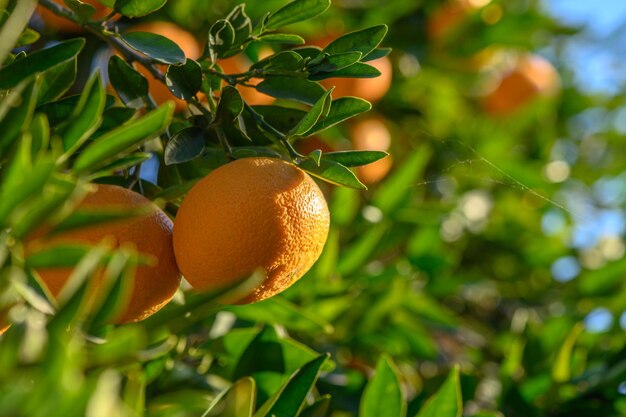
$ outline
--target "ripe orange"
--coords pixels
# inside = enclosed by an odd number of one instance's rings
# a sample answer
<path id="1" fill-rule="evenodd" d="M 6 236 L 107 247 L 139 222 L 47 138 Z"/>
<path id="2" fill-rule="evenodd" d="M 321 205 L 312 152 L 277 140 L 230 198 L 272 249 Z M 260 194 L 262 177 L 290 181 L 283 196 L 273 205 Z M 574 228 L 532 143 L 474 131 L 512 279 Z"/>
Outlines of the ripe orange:
<path id="1" fill-rule="evenodd" d="M 484 96 L 481 103 L 487 113 L 498 116 L 512 113 L 539 97 L 552 97 L 558 93 L 560 85 L 559 75 L 550 62 L 537 55 L 527 55 L 518 59 L 513 69 L 502 75 L 495 83 L 495 87 Z"/>
<path id="2" fill-rule="evenodd" d="M 46 27 L 55 31 L 67 33 L 79 33 L 83 31 L 83 28 L 79 25 L 69 20 L 59 16 L 42 6 L 37 6 L 37 11 L 43 20 Z M 82 2 L 91 5 L 97 10 L 92 17 L 92 19 L 97 20 L 102 19 L 109 15 L 113 10 L 110 8 L 105 6 L 96 0 L 82 0 Z M 52 0 L 56 3 L 63 6 L 66 6 L 63 0 Z M 115 18 L 119 18 L 118 14 Z"/>
<path id="3" fill-rule="evenodd" d="M 431 40 L 438 41 L 444 40 L 462 25 L 469 15 L 478 9 L 490 3 L 490 0 L 451 0 L 438 7 L 428 18 L 426 25 L 426 33 Z"/>
<path id="4" fill-rule="evenodd" d="M 172 23 L 160 21 L 158 22 L 150 22 L 137 25 L 129 29 L 129 32 L 148 32 L 157 34 L 165 37 L 171 40 L 179 46 L 183 51 L 188 59 L 196 59 L 201 56 L 202 50 L 201 46 L 196 38 L 192 34 Z M 186 102 L 175 97 L 170 91 L 165 84 L 153 77 L 145 67 L 138 65 L 137 70 L 148 80 L 150 93 L 157 104 L 161 104 L 169 100 L 174 100 L 176 104 L 176 111 L 184 111 L 186 107 Z M 165 73 L 166 65 L 159 65 L 160 69 Z"/>
<path id="5" fill-rule="evenodd" d="M 366 118 L 358 121 L 351 125 L 349 129 L 350 138 L 356 150 L 367 150 L 388 151 L 391 144 L 391 134 L 383 121 L 378 118 Z M 357 174 L 360 180 L 366 184 L 373 184 L 378 182 L 384 178 L 392 167 L 392 159 L 390 155 L 373 163 L 357 168 Z"/>
<path id="6" fill-rule="evenodd" d="M 289 287 L 309 270 L 321 253 L 327 237 L 329 228 L 329 210 L 318 185 L 303 171 L 289 163 L 278 159 L 257 157 L 237 160 L 220 167 L 198 182 L 183 200 L 174 222 L 174 251 L 181 273 L 196 290 L 209 290 L 229 285 L 247 277 L 260 267 L 267 273 L 264 281 L 249 295 L 238 303 L 249 303 L 259 301 L 277 294 Z"/>
<path id="7" fill-rule="evenodd" d="M 235 74 L 244 72 L 248 70 L 252 64 L 244 55 L 239 54 L 228 58 L 220 60 L 217 62 L 225 74 Z M 250 105 L 265 105 L 272 104 L 275 100 L 274 98 L 265 94 L 261 93 L 254 88 L 238 85 L 237 87 L 243 99 Z M 266 49 L 261 51 L 260 56 L 261 59 L 274 53 L 270 49 Z M 252 86 L 259 84 L 262 80 L 258 78 L 253 78 L 246 82 Z"/>
<path id="8" fill-rule="evenodd" d="M 155 210 L 146 215 L 87 227 L 60 233 L 50 238 L 42 237 L 29 240 L 26 250 L 33 250 L 37 248 L 62 243 L 78 243 L 97 244 L 107 237 L 113 237 L 117 244 L 126 243 L 133 243 L 139 253 L 153 257 L 156 264 L 152 266 L 138 266 L 135 275 L 134 285 L 127 308 L 114 322 L 119 323 L 133 322 L 142 320 L 159 310 L 172 298 L 180 283 L 180 276 L 172 249 L 172 222 L 163 211 L 154 206 Z M 130 209 L 153 204 L 139 193 L 120 187 L 111 185 L 97 185 L 97 191 L 87 196 L 81 203 L 79 208 L 107 209 Z M 72 270 L 68 268 L 37 269 L 39 276 L 55 298 L 64 286 Z M 98 275 L 91 290 L 96 293 L 101 282 L 102 274 Z"/>

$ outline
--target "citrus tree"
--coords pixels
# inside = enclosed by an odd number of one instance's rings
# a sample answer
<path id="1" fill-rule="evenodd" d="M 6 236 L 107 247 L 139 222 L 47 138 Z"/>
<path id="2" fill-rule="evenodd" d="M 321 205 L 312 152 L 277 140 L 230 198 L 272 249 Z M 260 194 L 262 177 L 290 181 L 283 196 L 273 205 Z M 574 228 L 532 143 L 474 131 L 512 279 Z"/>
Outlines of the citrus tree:
<path id="1" fill-rule="evenodd" d="M 616 318 L 626 310 L 622 232 L 599 234 L 596 241 L 577 244 L 577 229 L 595 227 L 571 202 L 590 194 L 583 184 L 599 188 L 619 177 L 622 156 L 610 140 L 619 133 L 604 125 L 592 139 L 573 130 L 590 107 L 607 111 L 621 107 L 622 98 L 590 95 L 580 90 L 561 63 L 557 41 L 577 34 L 549 19 L 537 5 L 524 1 L 438 1 L 344 2 L 331 6 L 329 0 L 239 2 L 191 0 L 0 0 L 0 319 L 0 416 L 373 416 L 406 417 L 621 415 L 626 411 L 625 335 L 618 323 L 598 332 L 589 317 L 602 312 Z M 594 204 L 600 210 L 617 209 L 623 200 L 607 197 Z"/>

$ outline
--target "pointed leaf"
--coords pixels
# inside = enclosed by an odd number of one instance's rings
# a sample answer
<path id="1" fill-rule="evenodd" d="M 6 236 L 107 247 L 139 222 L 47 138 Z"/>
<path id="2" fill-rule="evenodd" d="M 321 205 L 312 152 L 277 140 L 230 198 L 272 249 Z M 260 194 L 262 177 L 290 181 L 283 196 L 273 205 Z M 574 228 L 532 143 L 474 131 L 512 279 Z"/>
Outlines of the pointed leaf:
<path id="1" fill-rule="evenodd" d="M 371 105 L 368 101 L 354 97 L 343 97 L 332 101 L 328 115 L 322 119 L 309 131 L 309 135 L 322 131 L 348 119 L 371 109 Z"/>
<path id="2" fill-rule="evenodd" d="M 386 25 L 375 26 L 346 34 L 334 40 L 323 49 L 323 52 L 330 54 L 334 54 L 357 51 L 361 52 L 362 56 L 366 56 L 376 48 L 381 43 L 385 36 L 388 29 Z"/>
<path id="3" fill-rule="evenodd" d="M 132 18 L 145 16 L 158 10 L 166 4 L 167 0 L 115 0 L 115 10 L 127 17 L 131 17 Z"/>
<path id="4" fill-rule="evenodd" d="M 331 160 L 321 159 L 319 167 L 313 160 L 307 159 L 298 164 L 298 166 L 310 174 L 316 177 L 335 185 L 340 185 L 362 190 L 366 190 L 368 188 L 361 183 L 352 171 L 348 168 L 338 163 Z"/>
<path id="5" fill-rule="evenodd" d="M 201 155 L 206 142 L 205 133 L 201 128 L 192 126 L 178 131 L 167 143 L 164 154 L 164 160 L 166 165 L 176 164 L 189 161 Z"/>
<path id="6" fill-rule="evenodd" d="M 305 79 L 279 76 L 269 76 L 256 86 L 257 90 L 265 94 L 278 98 L 293 100 L 309 105 L 313 105 L 324 95 L 325 91 L 323 87 L 317 83 Z"/>
<path id="7" fill-rule="evenodd" d="M 131 32 L 122 35 L 122 39 L 132 48 L 142 53 L 159 62 L 167 64 L 181 64 L 185 62 L 185 54 L 181 48 L 174 42 L 163 36 L 147 32 Z"/>
<path id="8" fill-rule="evenodd" d="M 268 20 L 265 23 L 265 29 L 270 30 L 276 29 L 294 23 L 312 18 L 322 13 L 330 7 L 330 0 L 295 0 L 280 9 L 269 16 Z"/>
<path id="9" fill-rule="evenodd" d="M 170 65 L 167 70 L 165 78 L 166 84 L 172 93 L 177 97 L 184 100 L 188 100 L 194 97 L 200 89 L 202 85 L 202 71 L 200 65 L 195 61 L 188 58 L 184 65 Z"/>
<path id="10" fill-rule="evenodd" d="M 77 72 L 77 59 L 74 59 L 60 64 L 44 72 L 41 76 L 41 86 L 37 103 L 46 103 L 60 98 L 74 83 Z"/>
<path id="11" fill-rule="evenodd" d="M 368 382 L 361 400 L 359 417 L 405 417 L 406 413 L 406 404 L 400 383 L 399 377 L 399 373 L 391 358 L 384 354 L 380 358 L 377 364 L 375 373 L 372 379 Z"/>
<path id="12" fill-rule="evenodd" d="M 82 49 L 85 43 L 83 37 L 61 42 L 49 48 L 37 51 L 28 56 L 0 69 L 0 89 L 9 89 L 15 87 L 22 81 L 35 74 L 49 69 L 57 65 L 75 58 Z"/>
<path id="13" fill-rule="evenodd" d="M 347 167 L 355 167 L 370 164 L 387 156 L 388 152 L 376 151 L 339 151 L 335 152 L 324 153 L 322 158 L 337 162 Z"/>
<path id="14" fill-rule="evenodd" d="M 459 372 L 458 366 L 454 366 L 447 378 L 436 393 L 430 398 L 427 401 L 415 417 L 461 417 L 463 406 L 461 392 Z"/>
<path id="15" fill-rule="evenodd" d="M 108 65 L 108 73 L 109 81 L 124 104 L 137 108 L 143 104 L 143 99 L 148 96 L 149 86 L 147 79 L 124 60 L 115 55 L 110 58 Z"/>
<path id="16" fill-rule="evenodd" d="M 324 111 L 329 105 L 328 103 L 332 100 L 330 96 L 333 89 L 329 89 L 331 90 L 326 91 L 322 97 L 316 102 L 310 110 L 300 121 L 294 128 L 289 131 L 288 136 L 301 136 L 305 135 L 308 131 L 312 129 L 322 115 Z"/>

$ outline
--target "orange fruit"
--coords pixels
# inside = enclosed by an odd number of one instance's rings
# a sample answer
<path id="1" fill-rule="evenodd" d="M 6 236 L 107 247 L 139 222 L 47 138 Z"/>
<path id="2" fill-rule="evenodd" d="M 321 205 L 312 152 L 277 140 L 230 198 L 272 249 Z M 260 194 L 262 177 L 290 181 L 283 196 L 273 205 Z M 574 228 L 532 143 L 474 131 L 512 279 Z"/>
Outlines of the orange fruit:
<path id="1" fill-rule="evenodd" d="M 307 155 L 312 152 L 319 149 L 324 153 L 333 152 L 336 150 L 325 141 L 316 136 L 312 136 L 314 137 L 305 138 L 297 140 L 294 144 L 294 148 L 300 153 L 304 155 Z"/>
<path id="2" fill-rule="evenodd" d="M 225 74 L 236 74 L 248 71 L 252 64 L 242 53 L 228 58 L 219 60 L 217 63 Z M 275 100 L 274 98 L 258 91 L 253 87 L 249 87 L 241 85 L 237 85 L 237 88 L 244 100 L 251 105 L 265 105 L 272 104 Z M 256 78 L 252 78 L 246 83 L 254 86 L 260 83 L 262 79 Z M 260 54 L 261 59 L 272 54 L 272 50 L 263 49 Z"/>
<path id="3" fill-rule="evenodd" d="M 491 0 L 452 0 L 446 2 L 434 10 L 434 11 L 428 18 L 426 24 L 426 33 L 431 40 L 438 41 L 445 40 L 461 26 L 471 13 L 488 4 Z"/>
<path id="4" fill-rule="evenodd" d="M 148 32 L 163 36 L 169 39 L 178 45 L 183 51 L 188 59 L 196 59 L 200 57 L 202 53 L 202 47 L 196 38 L 189 32 L 172 23 L 160 21 L 158 22 L 150 22 L 137 25 L 129 29 L 129 32 Z M 154 78 L 148 70 L 141 65 L 137 65 L 137 70 L 148 80 L 150 93 L 157 104 L 161 104 L 169 100 L 175 100 L 177 111 L 184 111 L 186 107 L 186 102 L 175 97 L 165 84 Z M 159 68 L 165 73 L 167 65 L 159 65 Z"/>
<path id="5" fill-rule="evenodd" d="M 367 118 L 356 122 L 349 127 L 349 135 L 355 150 L 365 150 L 388 151 L 391 144 L 391 134 L 383 121 L 378 118 Z M 357 168 L 357 174 L 360 180 L 365 184 L 373 184 L 378 182 L 384 178 L 392 167 L 392 159 L 390 155 L 373 163 L 366 165 Z"/>
<path id="6" fill-rule="evenodd" d="M 79 33 L 85 30 L 79 25 L 63 17 L 58 16 L 46 8 L 39 5 L 36 10 L 43 20 L 46 27 L 55 31 L 67 33 Z M 106 6 L 105 6 L 96 0 L 82 0 L 82 2 L 91 5 L 97 10 L 91 18 L 95 20 L 99 20 L 105 18 L 114 10 Z M 62 6 L 66 7 L 66 6 L 63 0 L 52 0 L 56 3 Z M 115 19 L 119 18 L 119 15 L 116 15 Z"/>
<path id="7" fill-rule="evenodd" d="M 305 172 L 290 163 L 277 159 L 255 157 L 236 160 L 213 171 L 194 186 L 183 200 L 174 222 L 174 252 L 181 271 L 191 286 L 200 291 L 223 287 L 248 277 L 260 267 L 267 273 L 262 283 L 239 303 L 249 303 L 263 300 L 279 293 L 289 287 L 309 270 L 321 253 L 328 234 L 330 217 L 327 204 L 319 187 Z"/>
<path id="8" fill-rule="evenodd" d="M 513 113 L 539 97 L 553 97 L 558 93 L 560 85 L 560 79 L 557 71 L 550 62 L 537 55 L 527 55 L 519 58 L 512 69 L 500 76 L 495 83 L 495 87 L 482 98 L 481 104 L 485 111 L 492 115 L 505 115 Z"/>
<path id="9" fill-rule="evenodd" d="M 172 249 L 172 223 L 165 213 L 155 206 L 153 211 L 145 215 L 86 227 L 57 234 L 52 237 L 35 237 L 42 234 L 39 230 L 27 244 L 27 250 L 31 251 L 41 247 L 71 243 L 97 244 L 107 237 L 112 237 L 117 244 L 132 243 L 140 254 L 150 256 L 155 261 L 154 265 L 136 267 L 134 284 L 126 310 L 114 322 L 121 323 L 140 321 L 153 314 L 170 301 L 179 286 L 180 276 Z M 87 196 L 80 204 L 78 208 L 109 209 L 129 209 L 143 207 L 153 204 L 142 195 L 133 191 L 115 185 L 97 185 L 97 191 Z M 45 268 L 36 271 L 53 296 L 57 297 L 72 272 L 72 268 Z M 97 293 L 103 273 L 96 275 L 91 291 Z"/>

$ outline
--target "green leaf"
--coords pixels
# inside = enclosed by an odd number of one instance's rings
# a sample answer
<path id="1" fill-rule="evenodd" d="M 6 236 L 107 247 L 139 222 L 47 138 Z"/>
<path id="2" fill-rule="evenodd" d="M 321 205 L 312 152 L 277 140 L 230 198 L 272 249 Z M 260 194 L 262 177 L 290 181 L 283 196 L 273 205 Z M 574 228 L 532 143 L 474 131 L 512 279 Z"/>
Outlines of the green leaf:
<path id="1" fill-rule="evenodd" d="M 24 81 L 20 86 L 10 93 L 3 103 L 7 105 L 2 111 L 6 111 L 5 115 L 1 118 L 0 125 L 0 158 L 4 156 L 6 150 L 10 148 L 23 130 L 30 124 L 34 113 L 39 89 L 39 79 L 34 82 Z"/>
<path id="2" fill-rule="evenodd" d="M 458 366 L 454 366 L 447 378 L 436 393 L 430 398 L 427 401 L 415 417 L 461 417 L 463 408 L 459 372 Z"/>
<path id="3" fill-rule="evenodd" d="M 268 34 L 260 36 L 256 40 L 266 42 L 273 43 L 277 43 L 297 45 L 301 45 L 305 44 L 305 40 L 300 36 L 293 34 L 283 34 L 278 33 L 274 34 Z"/>
<path id="4" fill-rule="evenodd" d="M 204 129 L 193 126 L 178 131 L 167 143 L 164 154 L 164 160 L 166 165 L 176 164 L 189 161 L 201 155 L 206 143 L 206 135 Z"/>
<path id="5" fill-rule="evenodd" d="M 255 413 L 255 417 L 275 416 L 288 417 L 297 417 L 303 408 L 306 397 L 315 384 L 319 375 L 321 366 L 329 359 L 329 354 L 324 354 L 306 364 L 292 375 L 291 377 L 276 395 L 271 398 Z"/>
<path id="6" fill-rule="evenodd" d="M 331 55 L 336 54 L 356 51 L 361 52 L 362 56 L 366 56 L 378 47 L 384 38 L 388 29 L 386 25 L 380 25 L 357 31 L 351 32 L 340 37 L 334 40 L 323 49 L 322 51 Z"/>
<path id="7" fill-rule="evenodd" d="M 200 65 L 195 61 L 188 58 L 184 65 L 170 65 L 167 70 L 165 78 L 166 84 L 172 93 L 177 97 L 184 100 L 188 100 L 194 97 L 200 89 L 202 85 L 202 73 Z"/>
<path id="8" fill-rule="evenodd" d="M 212 25 L 209 31 L 208 46 L 211 59 L 214 63 L 219 58 L 224 57 L 232 46 L 235 39 L 235 31 L 231 23 L 225 19 L 220 19 Z"/>
<path id="9" fill-rule="evenodd" d="M 21 34 L 15 46 L 15 48 L 33 44 L 34 43 L 40 38 L 40 34 L 34 30 L 29 28 L 25 28 L 23 32 Z"/>
<path id="10" fill-rule="evenodd" d="M 54 127 L 60 124 L 68 119 L 76 107 L 81 98 L 81 95 L 72 95 L 53 102 L 46 103 L 37 107 L 35 111 L 44 113 L 48 118 L 50 125 Z M 110 109 L 116 101 L 115 97 L 107 94 L 106 97 L 105 108 Z M 134 109 L 123 108 L 126 110 L 134 113 Z M 114 126 L 117 126 L 121 123 L 118 123 Z"/>
<path id="11" fill-rule="evenodd" d="M 37 160 L 44 157 L 44 155 L 48 148 L 50 137 L 50 129 L 46 115 L 41 113 L 36 113 L 29 127 L 29 131 L 32 137 L 31 150 L 32 160 Z"/>
<path id="12" fill-rule="evenodd" d="M 245 10 L 245 2 L 237 6 L 230 12 L 226 18 L 230 23 L 233 28 L 234 32 L 234 38 L 232 44 L 234 46 L 240 45 L 249 38 L 252 31 L 252 24 L 250 18 L 246 15 Z"/>
<path id="13" fill-rule="evenodd" d="M 327 417 L 331 401 L 331 397 L 329 394 L 325 394 L 314 402 L 313 404 L 305 408 L 302 412 L 299 417 Z"/>
<path id="14" fill-rule="evenodd" d="M 37 103 L 45 103 L 56 100 L 69 90 L 76 78 L 77 70 L 77 59 L 72 59 L 72 60 L 59 64 L 40 75 L 41 81 L 41 86 Z"/>
<path id="15" fill-rule="evenodd" d="M 331 96 L 332 88 L 324 93 L 313 106 L 310 110 L 300 121 L 295 127 L 288 132 L 288 136 L 302 136 L 311 130 L 321 117 L 325 109 L 329 107 L 332 100 L 330 94 Z"/>
<path id="16" fill-rule="evenodd" d="M 174 105 L 172 102 L 168 102 L 139 119 L 104 134 L 86 148 L 77 158 L 74 164 L 74 169 L 78 172 L 92 171 L 108 163 L 114 158 L 119 157 L 120 153 L 129 151 L 139 144 L 163 133 L 169 124 L 173 115 Z"/>
<path id="17" fill-rule="evenodd" d="M 147 97 L 149 90 L 149 85 L 147 79 L 126 62 L 125 60 L 115 55 L 110 58 L 108 65 L 108 73 L 109 81 L 124 104 L 136 108 L 143 106 L 143 100 Z"/>
<path id="18" fill-rule="evenodd" d="M 335 152 L 324 153 L 323 158 L 337 162 L 347 167 L 355 167 L 370 164 L 387 156 L 388 152 L 378 151 L 339 151 Z"/>
<path id="19" fill-rule="evenodd" d="M 365 190 L 368 188 L 361 183 L 353 172 L 348 168 L 338 163 L 331 160 L 321 159 L 319 166 L 313 160 L 307 159 L 298 164 L 298 166 L 310 174 L 332 184 L 345 186 L 361 190 Z"/>
<path id="20" fill-rule="evenodd" d="M 89 21 L 92 16 L 96 13 L 96 9 L 91 5 L 83 2 L 79 0 L 64 0 L 65 4 L 77 15 L 79 23 L 85 23 Z"/>
<path id="21" fill-rule="evenodd" d="M 223 88 L 216 112 L 216 120 L 226 120 L 231 121 L 236 119 L 243 111 L 244 103 L 238 90 L 232 86 L 227 86 Z"/>
<path id="22" fill-rule="evenodd" d="M 329 113 L 326 117 L 318 121 L 318 122 L 309 132 L 309 134 L 314 134 L 329 128 L 348 119 L 371 109 L 371 105 L 368 101 L 354 97 L 343 97 L 332 101 Z"/>
<path id="23" fill-rule="evenodd" d="M 301 47 L 292 49 L 292 51 L 296 53 L 302 57 L 304 59 L 306 59 L 311 60 L 319 57 L 322 51 L 322 49 L 316 46 L 303 46 L 305 47 Z"/>
<path id="24" fill-rule="evenodd" d="M 272 149 L 265 146 L 243 146 L 239 147 L 232 147 L 232 157 L 236 159 L 241 159 L 251 157 L 258 157 L 281 158 L 282 156 L 280 153 Z"/>
<path id="25" fill-rule="evenodd" d="M 73 154 L 97 129 L 101 123 L 106 100 L 106 92 L 99 73 L 97 71 L 89 80 L 86 85 L 79 101 L 75 109 L 63 130 L 62 139 L 66 158 Z"/>
<path id="26" fill-rule="evenodd" d="M 109 209 L 101 208 L 96 209 L 92 208 L 87 209 L 85 208 L 76 210 L 52 228 L 51 233 L 55 234 L 68 231 L 111 222 L 149 215 L 150 213 L 154 212 L 155 208 L 152 204 L 147 204 L 136 207 L 122 210 L 118 208 Z"/>
<path id="27" fill-rule="evenodd" d="M 330 6 L 330 0 L 295 0 L 272 14 L 269 17 L 265 23 L 265 29 L 272 30 L 291 24 L 312 18 L 326 11 Z"/>
<path id="28" fill-rule="evenodd" d="M 252 69 L 263 69 L 267 72 L 274 70 L 282 72 L 287 71 L 296 71 L 302 68 L 303 64 L 303 60 L 300 55 L 292 51 L 282 51 L 259 61 L 251 66 Z"/>
<path id="29" fill-rule="evenodd" d="M 167 0 L 115 0 L 115 10 L 127 17 L 131 17 L 132 18 L 145 16 L 158 10 L 166 4 Z"/>
<path id="30" fill-rule="evenodd" d="M 33 75 L 51 68 L 62 63 L 75 58 L 82 49 L 85 43 L 85 39 L 80 38 L 70 40 L 61 42 L 49 48 L 37 51 L 28 56 L 0 69 L 0 89 L 9 89 L 15 87 L 22 81 Z"/>
<path id="31" fill-rule="evenodd" d="M 361 399 L 359 417 L 405 417 L 406 413 L 406 404 L 399 377 L 399 372 L 390 357 L 385 354 L 382 354 L 377 364 L 375 373 L 372 379 L 368 383 Z"/>
<path id="32" fill-rule="evenodd" d="M 584 330 L 584 325 L 581 323 L 576 323 L 572 328 L 559 350 L 552 366 L 552 379 L 556 382 L 563 383 L 569 381 L 571 376 L 572 360 L 572 353 L 576 342 Z"/>
<path id="33" fill-rule="evenodd" d="M 362 58 L 361 62 L 367 62 L 382 58 L 389 55 L 391 53 L 392 49 L 393 48 L 386 47 L 380 48 L 380 47 L 375 49 L 371 52 Z"/>
<path id="34" fill-rule="evenodd" d="M 181 64 L 185 62 L 186 58 L 182 49 L 174 42 L 163 36 L 147 32 L 132 32 L 121 35 L 122 38 L 131 48 L 148 56 L 156 61 L 167 64 Z"/>
<path id="35" fill-rule="evenodd" d="M 315 163 L 319 166 L 321 162 L 322 152 L 320 149 L 315 149 L 317 150 L 314 150 L 308 154 L 308 158 L 312 159 Z"/>
<path id="36" fill-rule="evenodd" d="M 348 52 L 325 56 L 322 61 L 314 65 L 308 67 L 309 72 L 312 74 L 316 74 L 317 78 L 315 79 L 319 79 L 327 73 L 331 73 L 347 67 L 359 61 L 362 55 L 361 52 L 355 51 L 351 52 Z M 329 78 L 332 75 L 328 74 Z"/>
<path id="37" fill-rule="evenodd" d="M 323 87 L 317 83 L 305 79 L 279 76 L 269 76 L 256 86 L 257 90 L 265 94 L 278 98 L 292 100 L 306 104 L 313 105 L 324 95 L 325 91 Z"/>
<path id="38" fill-rule="evenodd" d="M 121 171 L 127 170 L 138 165 L 139 165 L 148 160 L 152 157 L 152 154 L 144 152 L 137 152 L 121 158 L 105 166 L 100 169 L 98 177 L 114 175 Z"/>
<path id="39" fill-rule="evenodd" d="M 58 244 L 52 247 L 46 247 L 35 251 L 29 254 L 26 259 L 26 266 L 33 269 L 50 268 L 60 268 L 73 267 L 94 247 L 90 245 L 78 244 Z"/>
<path id="40" fill-rule="evenodd" d="M 316 81 L 331 78 L 374 78 L 380 76 L 381 74 L 379 70 L 372 66 L 361 62 L 357 62 L 349 66 L 333 72 L 322 72 L 309 75 L 309 79 Z"/>
<path id="41" fill-rule="evenodd" d="M 256 399 L 256 384 L 253 378 L 247 377 L 238 380 L 230 387 L 225 390 L 216 397 L 202 417 L 209 416 L 213 410 L 219 411 L 219 417 L 251 417 L 254 411 Z"/>
<path id="42" fill-rule="evenodd" d="M 98 137 L 112 129 L 116 128 L 122 125 L 132 119 L 136 112 L 136 110 L 132 108 L 126 107 L 111 107 L 103 112 L 103 120 L 98 129 L 92 136 L 94 139 Z"/>

